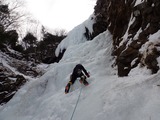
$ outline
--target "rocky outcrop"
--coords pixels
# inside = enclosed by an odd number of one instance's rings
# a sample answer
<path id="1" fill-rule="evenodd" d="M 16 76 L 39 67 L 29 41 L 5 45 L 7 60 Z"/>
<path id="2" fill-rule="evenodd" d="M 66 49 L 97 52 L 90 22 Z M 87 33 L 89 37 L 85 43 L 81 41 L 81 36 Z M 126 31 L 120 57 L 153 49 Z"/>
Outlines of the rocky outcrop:
<path id="1" fill-rule="evenodd" d="M 147 68 L 151 70 L 152 73 L 156 73 L 159 69 L 157 58 L 160 54 L 159 47 L 160 44 L 158 38 L 155 38 L 158 40 L 150 41 L 149 36 L 157 32 L 160 28 L 160 1 L 158 0 L 142 0 L 141 3 L 137 4 L 135 0 L 98 0 L 95 9 L 96 22 L 93 26 L 94 31 L 92 34 L 93 37 L 104 31 L 108 29 L 113 35 L 113 42 L 114 50 L 112 55 L 116 58 L 115 62 L 118 68 L 118 75 L 121 76 L 127 76 L 131 69 L 135 67 L 139 64 L 142 66 L 146 66 Z M 145 45 L 145 50 L 141 50 L 143 49 Z"/>
<path id="2" fill-rule="evenodd" d="M 40 76 L 42 75 L 44 71 L 42 71 L 44 70 L 37 67 L 38 64 L 34 62 L 36 61 L 30 57 L 28 61 L 28 58 L 27 60 L 24 54 L 18 52 L 8 48 L 5 46 L 2 50 L 1 48 L 0 55 L 0 59 L 1 57 L 5 59 L 11 67 L 15 68 L 15 70 L 27 76 L 35 77 Z"/>
<path id="3" fill-rule="evenodd" d="M 21 75 L 17 75 L 14 73 L 8 68 L 4 66 L 2 65 L 4 64 L 0 64 L 0 104 L 3 104 L 9 101 L 20 87 L 26 82 L 26 79 Z"/>
<path id="4" fill-rule="evenodd" d="M 27 80 L 24 76 L 24 75 L 28 76 L 33 77 L 41 76 L 43 73 L 45 71 L 38 67 L 37 66 L 34 62 L 30 61 L 25 61 L 27 60 L 23 59 L 23 55 L 15 51 L 11 50 L 6 47 L 5 46 L 2 53 L 0 50 L 0 104 L 2 104 L 6 103 L 12 98 L 19 88 L 25 84 Z"/>

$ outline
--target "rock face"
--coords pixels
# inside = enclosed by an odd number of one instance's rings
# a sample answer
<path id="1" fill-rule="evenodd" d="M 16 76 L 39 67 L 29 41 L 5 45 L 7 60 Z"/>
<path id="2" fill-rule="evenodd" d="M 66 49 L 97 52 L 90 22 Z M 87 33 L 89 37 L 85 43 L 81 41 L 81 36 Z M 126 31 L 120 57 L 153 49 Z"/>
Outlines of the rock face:
<path id="1" fill-rule="evenodd" d="M 8 47 L 4 47 L 3 51 L 4 52 L 0 51 L 0 104 L 3 104 L 8 102 L 14 95 L 21 86 L 25 84 L 27 80 L 23 75 L 30 76 L 32 77 L 36 77 L 42 75 L 44 71 L 42 69 L 38 68 L 34 62 L 30 61 L 26 61 L 23 56 L 23 55 L 17 52 L 7 48 Z M 15 72 L 16 70 L 16 74 Z M 20 74 L 24 74 L 22 75 Z"/>
<path id="2" fill-rule="evenodd" d="M 0 65 L 0 104 L 8 102 L 13 96 L 18 89 L 26 82 L 26 79 L 21 75 L 17 75 L 10 70 L 10 69 L 6 67 L 1 64 Z"/>
<path id="3" fill-rule="evenodd" d="M 159 69 L 157 58 L 158 57 L 160 56 L 160 52 L 158 48 L 160 47 L 160 42 L 158 38 L 155 38 L 155 40 L 151 40 L 149 39 L 150 35 L 151 35 L 159 31 L 160 27 L 160 1 L 158 0 L 142 0 L 141 3 L 137 4 L 136 0 L 98 0 L 95 9 L 96 22 L 93 26 L 94 33 L 93 31 L 92 36 L 93 37 L 94 37 L 100 33 L 108 29 L 111 33 L 113 36 L 113 44 L 114 48 L 113 53 L 112 55 L 116 57 L 115 64 L 118 69 L 118 75 L 121 76 L 127 76 L 131 69 L 135 67 L 139 64 L 142 66 L 146 66 L 147 68 L 151 70 L 152 73 L 156 73 Z"/>
<path id="4" fill-rule="evenodd" d="M 38 68 L 37 65 L 38 64 L 34 62 L 36 61 L 30 57 L 29 59 L 29 56 L 27 60 L 26 58 L 27 57 L 23 54 L 8 48 L 5 46 L 4 48 L 0 50 L 0 58 L 4 58 L 6 62 L 7 60 L 8 64 L 14 68 L 15 68 L 15 70 L 27 76 L 35 77 L 40 76 L 43 74 L 43 70 Z"/>

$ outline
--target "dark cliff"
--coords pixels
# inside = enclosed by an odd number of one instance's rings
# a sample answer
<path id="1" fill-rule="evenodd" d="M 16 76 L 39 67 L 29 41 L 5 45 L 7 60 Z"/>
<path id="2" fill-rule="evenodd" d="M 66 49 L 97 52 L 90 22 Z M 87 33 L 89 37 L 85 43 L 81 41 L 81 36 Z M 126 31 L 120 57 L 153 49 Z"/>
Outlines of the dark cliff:
<path id="1" fill-rule="evenodd" d="M 157 32 L 160 28 L 160 1 L 158 0 L 142 0 L 141 3 L 137 4 L 137 0 L 98 0 L 96 4 L 94 13 L 96 17 L 95 21 L 97 22 L 93 25 L 93 28 L 94 32 L 92 33 L 92 37 L 96 36 L 100 33 L 108 29 L 110 31 L 113 36 L 113 43 L 114 49 L 112 54 L 115 58 L 115 65 L 117 66 L 118 70 L 118 75 L 121 76 L 127 76 L 131 69 L 137 67 L 138 65 L 142 66 L 146 66 L 147 68 L 151 70 L 152 73 L 156 73 L 159 69 L 157 58 L 159 57 L 160 53 L 158 49 L 160 45 L 158 38 L 156 38 L 157 40 L 152 41 L 148 38 L 152 35 Z"/>

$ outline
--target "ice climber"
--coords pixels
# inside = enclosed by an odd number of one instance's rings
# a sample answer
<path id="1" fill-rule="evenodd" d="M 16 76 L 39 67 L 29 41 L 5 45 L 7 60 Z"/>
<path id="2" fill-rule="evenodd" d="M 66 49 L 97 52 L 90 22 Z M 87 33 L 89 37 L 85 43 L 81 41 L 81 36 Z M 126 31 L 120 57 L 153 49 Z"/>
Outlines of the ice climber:
<path id="1" fill-rule="evenodd" d="M 86 81 L 87 76 L 89 79 L 90 76 L 88 72 L 86 70 L 81 64 L 77 64 L 73 70 L 72 74 L 70 76 L 70 80 L 66 86 L 65 89 L 65 93 L 67 94 L 69 92 L 70 88 L 70 86 L 74 84 L 75 80 L 79 77 L 80 78 L 80 82 L 84 84 L 86 86 L 90 84 Z"/>

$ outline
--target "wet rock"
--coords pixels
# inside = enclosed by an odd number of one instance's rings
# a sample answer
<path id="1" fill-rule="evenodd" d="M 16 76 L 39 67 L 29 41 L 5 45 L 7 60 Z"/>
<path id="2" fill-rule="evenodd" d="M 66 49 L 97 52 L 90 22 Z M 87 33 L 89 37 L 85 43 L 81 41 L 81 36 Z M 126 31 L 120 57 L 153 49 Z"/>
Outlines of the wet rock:
<path id="1" fill-rule="evenodd" d="M 135 5 L 136 0 L 130 0 L 126 1 L 122 0 L 98 0 L 95 7 L 95 11 L 94 13 L 96 17 L 96 21 L 94 25 L 93 26 L 93 30 L 92 37 L 93 37 L 104 31 L 108 29 L 111 33 L 113 36 L 113 47 L 114 49 L 112 55 L 116 57 L 115 63 L 117 64 L 115 64 L 118 68 L 118 75 L 121 76 L 127 76 L 132 68 L 136 67 L 138 64 L 142 64 L 152 71 L 153 75 L 155 72 L 156 74 L 159 69 L 157 59 L 158 56 L 159 58 L 159 52 L 156 45 L 157 43 L 153 44 L 154 48 L 151 53 L 146 54 L 144 55 L 148 55 L 144 57 L 144 56 L 140 51 L 141 47 L 146 44 L 149 40 L 148 37 L 153 34 L 157 32 L 160 28 L 160 12 L 159 14 L 160 6 L 160 1 L 158 0 L 154 0 L 144 1 L 141 3 L 137 5 Z M 136 59 L 136 63 L 133 65 L 130 64 Z M 142 59 L 146 59 L 142 61 Z"/>

